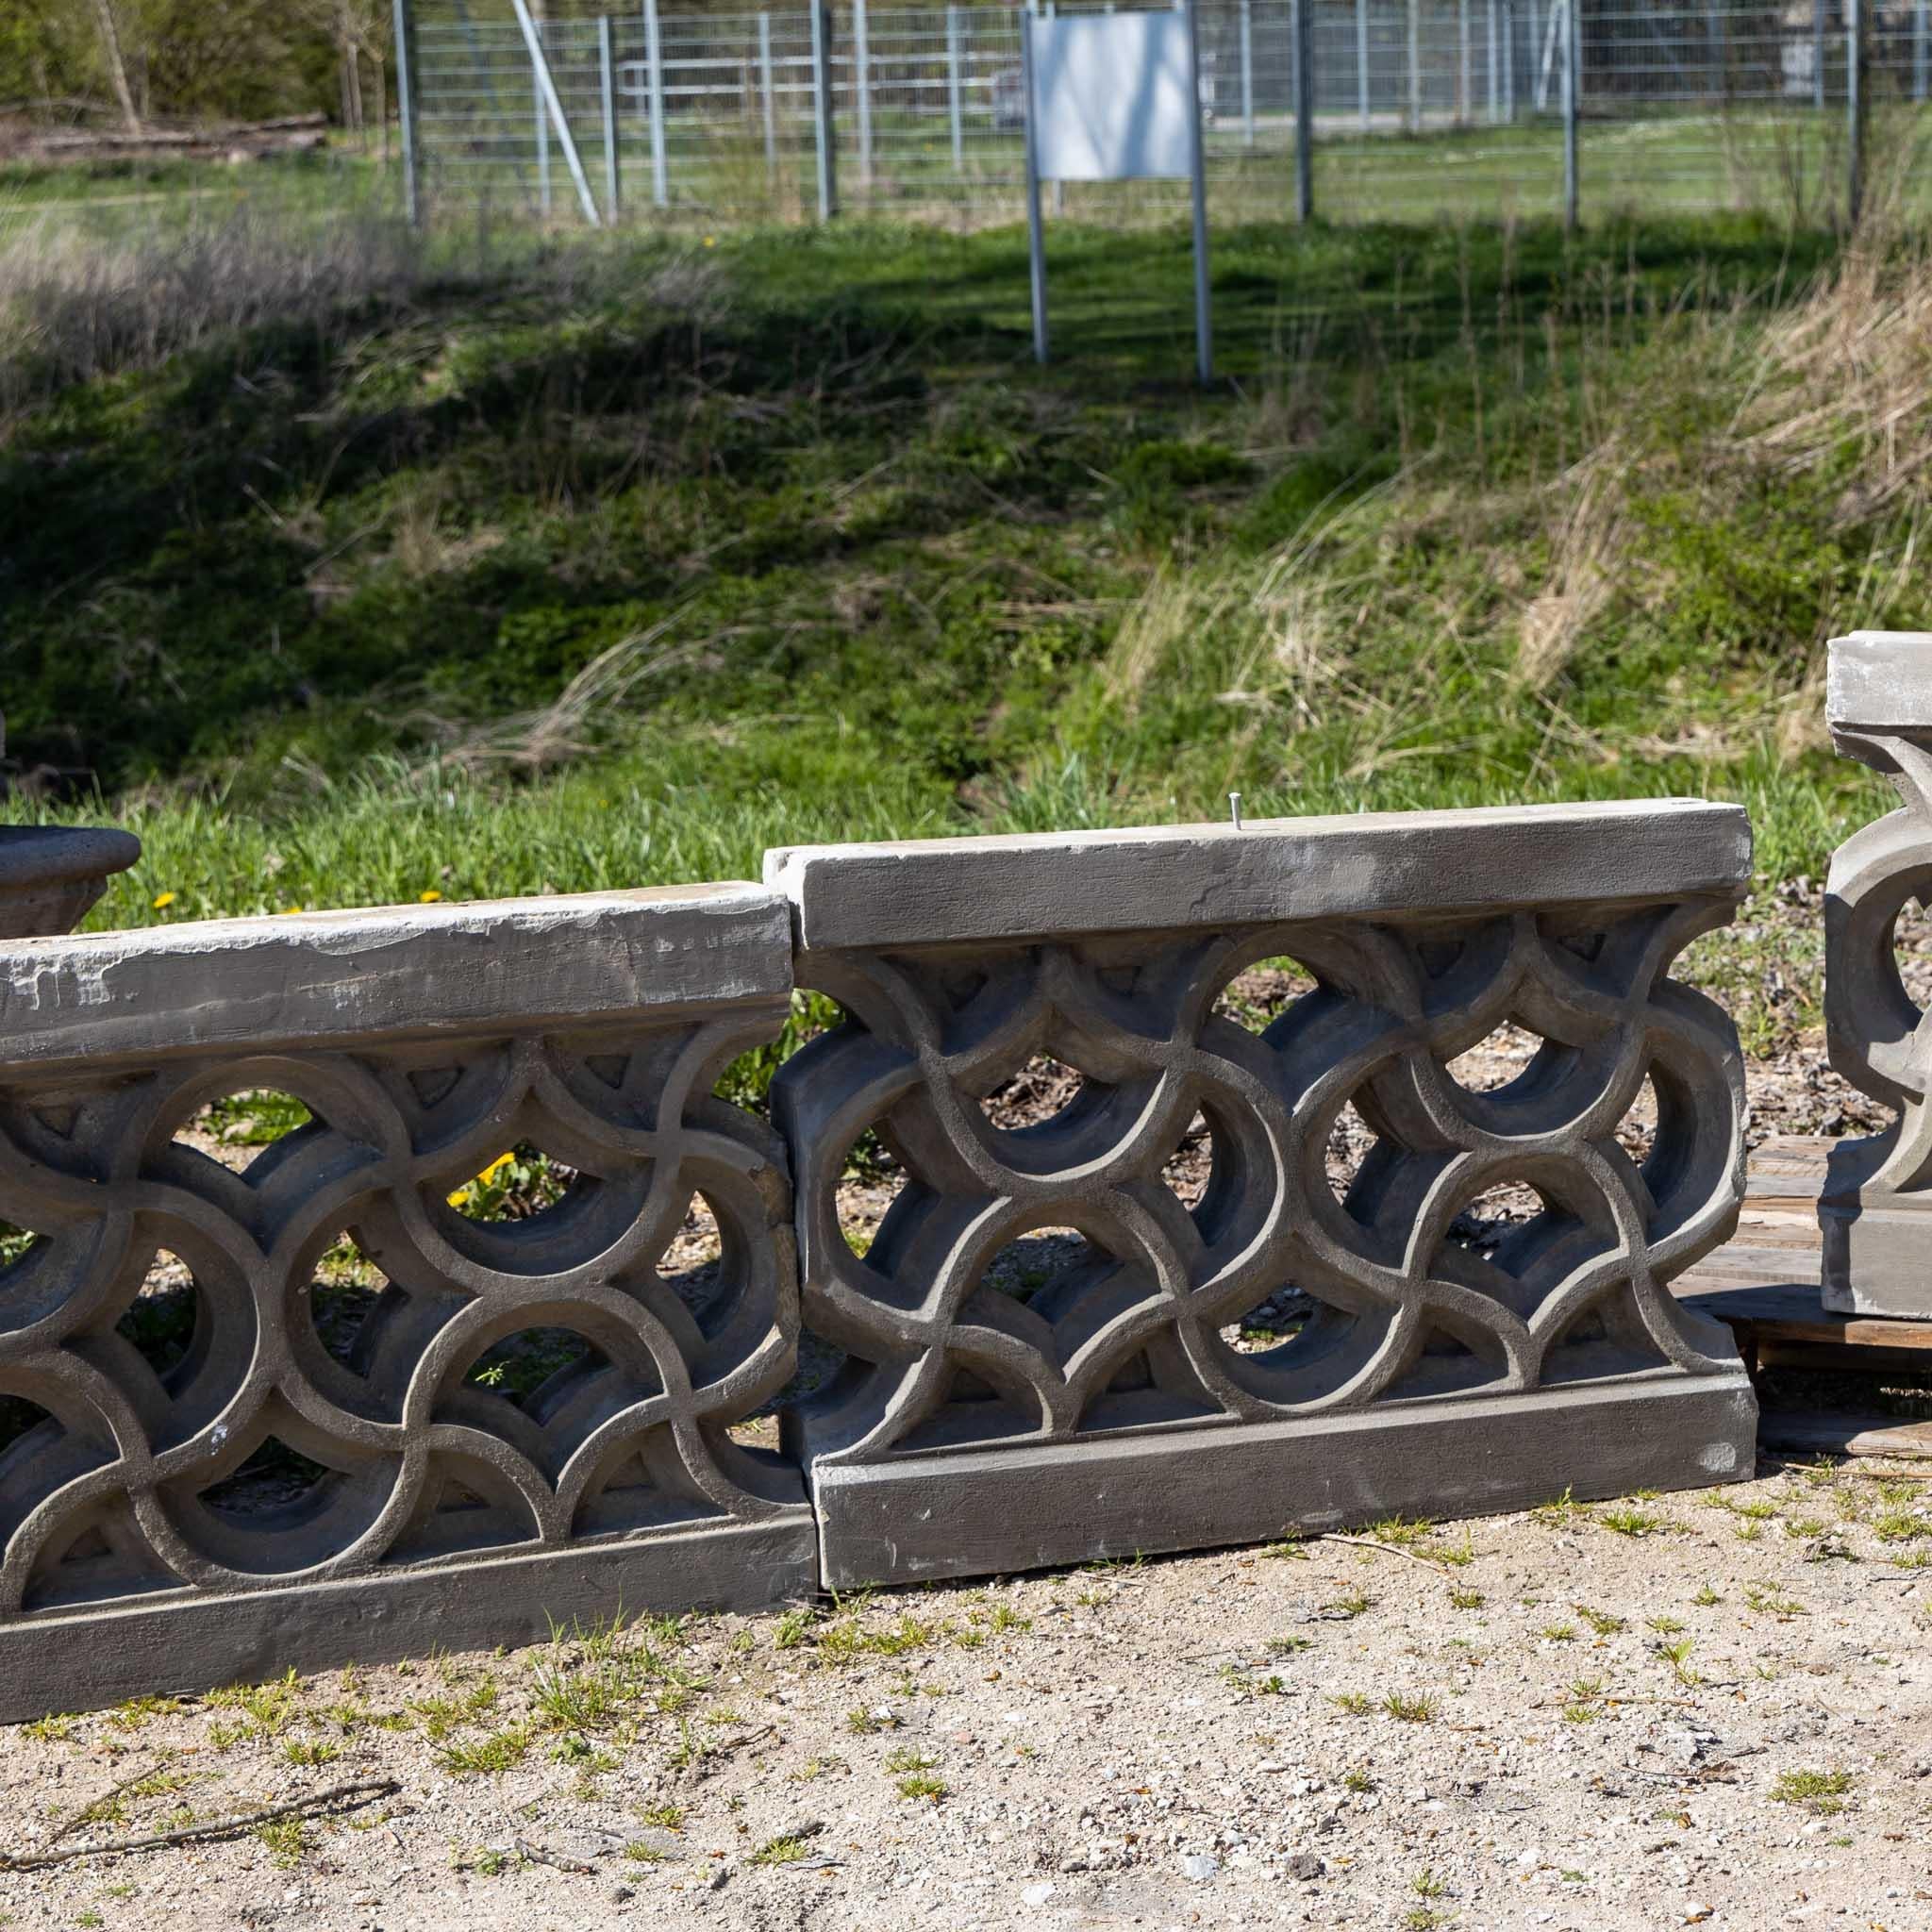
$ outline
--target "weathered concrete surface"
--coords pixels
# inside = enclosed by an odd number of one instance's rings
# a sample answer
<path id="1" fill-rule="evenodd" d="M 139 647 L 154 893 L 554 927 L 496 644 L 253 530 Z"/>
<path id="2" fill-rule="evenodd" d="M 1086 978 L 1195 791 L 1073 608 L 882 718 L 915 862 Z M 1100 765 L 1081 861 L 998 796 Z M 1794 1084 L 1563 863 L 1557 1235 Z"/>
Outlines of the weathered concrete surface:
<path id="1" fill-rule="evenodd" d="M 25 1722 L 53 1711 L 96 1709 L 141 1696 L 274 1680 L 291 1668 L 305 1674 L 350 1663 L 376 1665 L 456 1651 L 543 1642 L 558 1630 L 608 1624 L 614 1617 L 723 1609 L 752 1610 L 814 1594 L 818 1586 L 816 1541 L 810 1513 L 801 1507 L 764 1523 L 724 1523 L 640 1541 L 603 1542 L 572 1549 L 493 1555 L 439 1566 L 417 1566 L 342 1580 L 299 1581 L 246 1593 L 201 1592 L 0 1621 L 0 1723 Z"/>
<path id="2" fill-rule="evenodd" d="M 1826 688 L 1826 722 L 1835 732 L 1891 734 L 1932 730 L 1932 633 L 1858 631 L 1829 641 Z"/>
<path id="3" fill-rule="evenodd" d="M 1249 1539 L 1343 1516 L 1498 1510 L 1546 1496 L 1727 1480 L 1748 1456 L 1752 1402 L 1726 1332 L 1674 1305 L 1665 1285 L 1730 1233 L 1742 1188 L 1742 1064 L 1728 1019 L 1666 975 L 1680 948 L 1727 917 L 1750 874 L 1744 815 L 1698 803 L 1276 824 L 770 856 L 775 891 L 744 885 L 246 922 L 0 946 L 0 1219 L 44 1237 L 0 1276 L 0 1392 L 42 1410 L 0 1459 L 0 1708 L 17 1711 L 453 1642 L 519 1641 L 553 1616 L 690 1603 L 767 1604 L 824 1574 L 848 1584 Z M 780 1070 L 771 1128 L 713 1096 L 725 1062 L 780 1031 L 798 958 L 851 1016 Z M 177 1138 L 211 1099 L 263 1088 L 293 1094 L 313 1115 L 236 1174 Z M 449 1194 L 517 1145 L 546 1152 L 576 1175 L 562 1199 L 515 1224 L 472 1221 Z M 782 1429 L 791 1462 L 739 1448 L 728 1433 L 791 1374 L 801 1324 L 800 1254 L 810 1325 L 849 1361 Z M 906 1183 L 863 1256 L 838 1224 L 839 1176 L 872 1128 Z M 1050 1121 L 998 1128 L 979 1103 L 1041 1054 L 1080 1073 L 1081 1093 Z M 1287 953 L 1320 984 L 1259 1035 L 1216 1004 L 1246 965 Z M 573 1333 L 586 1352 L 514 1400 L 477 1375 L 491 1348 L 530 1329 Z M 193 1335 L 165 1347 L 125 1319 L 164 1251 L 193 1276 Z M 1520 1077 L 1491 1091 L 1460 1084 L 1458 1057 L 1510 1023 L 1544 1042 Z M 215 1494 L 273 1440 L 308 1460 L 288 1499 L 263 1511 Z M 1057 1228 L 1077 1252 L 1008 1295 L 989 1273 L 1014 1244 Z M 1535 1191 L 1536 1216 L 1481 1244 L 1457 1232 L 1470 1208 L 1502 1188 Z M 1274 1345 L 1247 1354 L 1221 1332 L 1292 1289 L 1307 1308 Z M 695 1195 L 718 1227 L 717 1259 L 680 1275 L 664 1259 Z M 320 1319 L 344 1241 L 368 1264 L 353 1334 Z M 1350 1106 L 1377 1141 L 1350 1187 L 1330 1187 L 1326 1151 Z M 1200 1122 L 1213 1149 L 1206 1192 L 1182 1199 L 1168 1162 Z M 1659 1096 L 1654 1150 L 1639 1167 L 1618 1136 L 1646 1078 Z"/>
<path id="4" fill-rule="evenodd" d="M 796 854 L 771 866 L 801 909 L 800 975 L 844 1005 L 850 1023 L 797 1054 L 774 1082 L 774 1113 L 793 1152 L 807 1325 L 850 1352 L 847 1373 L 786 1420 L 786 1444 L 811 1467 L 828 1579 L 910 1578 L 944 1564 L 948 1541 L 988 1569 L 1266 1535 L 1293 1517 L 1323 1457 L 1338 1458 L 1313 1493 L 1346 1497 L 1348 1462 L 1374 1441 L 1357 1499 L 1372 1513 L 1506 1507 L 1532 1493 L 1718 1481 L 1736 1465 L 1703 1449 L 1748 1439 L 1749 1402 L 1729 1334 L 1675 1307 L 1663 1284 L 1729 1236 L 1743 1189 L 1742 1061 L 1728 1017 L 1665 975 L 1681 947 L 1727 917 L 1750 872 L 1741 813 L 1669 805 L 1605 815 L 1579 842 L 1572 814 L 1434 814 L 1419 845 L 1404 823 L 975 842 L 957 865 L 923 845 L 882 873 L 870 858 Z M 871 1130 L 906 1183 L 862 1255 L 838 1223 L 838 1184 L 851 1150 Z M 1287 954 L 1320 984 L 1257 1037 L 1217 1008 L 1218 994 L 1248 962 Z M 994 1127 L 979 1102 L 1042 1054 L 1084 1076 L 1078 1095 L 1052 1119 L 1017 1133 Z M 1507 1021 L 1545 1042 L 1517 1080 L 1490 1092 L 1462 1087 L 1451 1064 Z M 1508 1185 L 1535 1189 L 1542 1209 L 1489 1248 L 1456 1233 L 1465 1208 Z M 1290 1337 L 1250 1354 L 1221 1332 L 1291 1290 L 1308 1308 Z M 1328 1184 L 1325 1153 L 1349 1106 L 1377 1138 L 1344 1200 Z M 1198 1118 L 1212 1143 L 1212 1176 L 1198 1201 L 1176 1197 L 1167 1164 Z M 1655 1148 L 1639 1173 L 1617 1132 L 1647 1076 L 1662 1097 Z M 1051 1266 L 1008 1268 L 1043 1230 L 1059 1230 Z M 1512 1403 L 1547 1393 L 1517 1453 Z M 925 907 L 927 943 L 906 941 L 907 906 Z M 1203 875 L 1185 900 L 1172 867 L 1186 859 Z M 1143 865 L 1156 882 L 1150 904 L 1128 887 Z M 1469 1426 L 1429 1433 L 1448 1403 Z M 1533 908 L 1513 902 L 1556 879 L 1561 887 Z M 826 937 L 884 931 L 877 942 L 833 946 Z"/>
<path id="5" fill-rule="evenodd" d="M 727 1061 L 775 1038 L 789 1014 L 790 926 L 782 902 L 749 887 L 249 922 L 0 948 L 0 1220 L 42 1238 L 0 1274 L 0 1389 L 12 1439 L 0 1461 L 0 1709 L 63 1708 L 135 1688 L 200 1685 L 456 1642 L 525 1641 L 559 1615 L 703 1602 L 763 1605 L 810 1583 L 813 1525 L 798 1472 L 729 1438 L 793 1373 L 799 1313 L 787 1154 L 768 1126 L 713 1095 Z M 311 1114 L 237 1173 L 178 1137 L 215 1098 L 264 1090 L 293 1095 Z M 534 1147 L 574 1174 L 560 1199 L 517 1221 L 477 1221 L 462 1210 L 466 1182 L 517 1147 Z M 575 1356 L 518 1395 L 500 1391 L 483 1364 L 499 1344 L 535 1331 L 575 1338 Z M 660 1267 L 700 1195 L 718 1232 L 718 1255 L 699 1272 Z M 192 1275 L 192 1300 L 172 1312 L 145 1292 L 163 1254 Z M 257 1454 L 272 1441 L 307 1460 L 264 1503 Z"/>
<path id="6" fill-rule="evenodd" d="M 1578 1502 L 1647 1490 L 1690 1489 L 1748 1479 L 1755 1467 L 1757 1404 L 1740 1364 L 1721 1373 L 1342 1412 L 1303 1419 L 1020 1447 L 999 1455 L 944 1454 L 885 1464 L 819 1466 L 812 1474 L 826 1589 L 846 1590 L 885 1577 L 900 1582 L 1011 1573 L 1074 1562 L 1263 1541 L 1407 1516 L 1454 1520 L 1522 1509 L 1569 1492 Z"/>
<path id="7" fill-rule="evenodd" d="M 1898 1111 L 1899 1121 L 1882 1135 L 1844 1141 L 1833 1151 L 1819 1210 L 1824 1250 L 1823 1305 L 1837 1312 L 1919 1318 L 1932 1317 L 1932 1114 L 1925 1104 L 1932 1080 L 1932 1038 L 1901 979 L 1894 946 L 1895 923 L 1906 905 L 1932 893 L 1932 634 L 1857 633 L 1830 642 L 1827 678 L 1827 719 L 1837 749 L 1890 777 L 1901 808 L 1852 836 L 1834 855 L 1827 879 L 1825 1018 L 1830 1063 L 1853 1085 Z"/>
<path id="8" fill-rule="evenodd" d="M 732 883 L 465 904 L 440 904 L 213 922 L 17 942 L 0 949 L 0 1074 L 7 1069 L 202 1051 L 447 1035 L 496 1024 L 523 1031 L 694 1003 L 724 1005 L 787 996 L 791 989 L 790 920 L 783 901 L 749 883 Z"/>
<path id="9" fill-rule="evenodd" d="M 0 825 L 0 941 L 68 931 L 98 899 L 110 876 L 130 867 L 140 858 L 141 843 L 133 835 L 116 829 Z"/>
<path id="10" fill-rule="evenodd" d="M 1557 899 L 1644 899 L 1677 893 L 1734 893 L 1748 882 L 1752 834 L 1742 808 L 1702 801 L 1670 800 L 1349 815 L 1209 824 L 775 849 L 765 854 L 764 881 L 794 903 L 801 947 L 812 951 L 1315 919 L 1512 908 Z"/>

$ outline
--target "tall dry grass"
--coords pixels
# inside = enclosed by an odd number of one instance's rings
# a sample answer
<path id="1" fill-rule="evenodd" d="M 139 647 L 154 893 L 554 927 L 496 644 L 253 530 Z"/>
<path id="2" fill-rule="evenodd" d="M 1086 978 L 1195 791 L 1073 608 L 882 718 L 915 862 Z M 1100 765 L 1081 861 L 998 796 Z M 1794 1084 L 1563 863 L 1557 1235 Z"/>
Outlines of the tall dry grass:
<path id="1" fill-rule="evenodd" d="M 1849 465 L 1841 512 L 1847 524 L 1924 500 L 1932 468 L 1932 254 L 1866 244 L 1854 250 L 1840 270 L 1802 308 L 1768 327 L 1739 425 L 1746 447 L 1774 471 L 1787 475 Z"/>
<path id="2" fill-rule="evenodd" d="M 48 223 L 25 224 L 0 243 L 0 402 L 15 407 L 67 384 L 157 362 L 227 331 L 270 323 L 312 323 L 375 297 L 406 296 L 431 271 L 424 242 L 404 222 L 373 210 L 343 209 L 323 219 L 291 220 L 285 211 L 243 206 L 216 217 L 192 215 L 151 226 L 102 231 Z"/>

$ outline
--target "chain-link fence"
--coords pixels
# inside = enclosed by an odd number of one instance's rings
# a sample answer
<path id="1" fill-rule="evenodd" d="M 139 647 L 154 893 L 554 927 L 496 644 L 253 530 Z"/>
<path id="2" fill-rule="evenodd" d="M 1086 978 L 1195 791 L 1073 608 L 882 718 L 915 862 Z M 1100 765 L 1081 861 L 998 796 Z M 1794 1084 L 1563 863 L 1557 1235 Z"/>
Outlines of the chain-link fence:
<path id="1" fill-rule="evenodd" d="M 1916 204 L 1922 193 L 1921 144 L 1932 127 L 1932 0 L 1790 0 L 1783 6 L 1727 0 L 1197 0 L 1210 203 L 1218 218 L 1293 217 L 1303 183 L 1318 216 L 1350 221 L 1753 209 L 1793 221 L 1842 220 L 1866 193 Z M 1012 220 L 1022 212 L 1024 113 L 1018 10 L 1001 6 L 799 6 L 740 14 L 601 13 L 567 0 L 404 0 L 412 176 L 424 209 L 483 208 L 583 221 L 814 219 L 844 208 L 979 221 Z M 1178 211 L 1185 183 L 1055 187 L 1055 208 L 1111 220 Z M 1308 48 L 1309 152 L 1297 155 L 1298 48 Z M 1112 10 L 1107 0 L 1072 0 L 1082 10 Z"/>

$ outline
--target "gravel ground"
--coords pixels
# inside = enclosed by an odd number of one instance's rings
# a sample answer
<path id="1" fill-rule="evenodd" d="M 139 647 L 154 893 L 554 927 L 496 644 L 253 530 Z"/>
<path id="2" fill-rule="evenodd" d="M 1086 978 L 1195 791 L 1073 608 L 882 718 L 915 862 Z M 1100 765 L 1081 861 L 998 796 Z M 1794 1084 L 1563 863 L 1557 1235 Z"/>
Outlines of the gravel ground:
<path id="1" fill-rule="evenodd" d="M 470 1655 L 14 1729 L 0 1756 L 11 1852 L 144 1835 L 365 1780 L 392 1780 L 368 1802 L 208 1842 L 0 1874 L 0 1907 L 16 1925 L 567 1928 L 628 1923 L 724 1927 L 1404 1926 L 1932 1925 L 1928 1707 L 1932 1528 L 1922 1485 L 1824 1469 L 1776 1469 L 1723 1491 L 1491 1520 L 1449 1530 L 1384 1525 L 1374 1549 L 1331 1541 L 883 1595 L 821 1611 L 693 1620 L 500 1657 Z"/>
<path id="2" fill-rule="evenodd" d="M 552 1927 L 648 1924 L 722 1928 L 1307 1925 L 1428 1928 L 1835 1924 L 1930 1929 L 1932 1485 L 1858 1469 L 1762 1465 L 1755 1481 L 1719 1491 L 1441 1526 L 1379 1525 L 1359 1544 L 1333 1540 L 902 1592 L 751 1618 L 683 1619 L 503 1656 L 463 1654 L 0 1730 L 0 1924 L 64 1926 Z M 1824 1067 L 1816 1027 L 1817 892 L 1798 884 L 1693 958 L 1692 973 L 1737 1011 L 1752 1058 L 1752 1136 L 1869 1131 L 1881 1117 Z M 1073 1077 L 1041 1066 L 988 1104 L 1003 1125 L 1039 1118 L 1065 1103 Z M 34 1857 L 169 1834 L 291 1805 L 299 1811 L 205 1838 L 22 1869 Z M 1506 1028 L 1456 1069 L 1472 1088 L 1501 1084 L 1532 1044 Z M 846 1223 L 863 1241 L 891 1199 L 891 1174 L 849 1189 Z M 1291 975 L 1254 974 L 1233 991 L 1251 1024 L 1295 989 Z M 1915 991 L 1932 984 L 1932 930 L 1919 918 L 1901 937 Z M 675 1260 L 702 1274 L 716 1238 L 699 1210 Z M 1298 1313 L 1289 1297 L 1247 1318 L 1257 1346 Z M 1199 1146 L 1177 1155 L 1169 1178 L 1185 1196 L 1205 1165 Z M 1332 1152 L 1339 1181 L 1364 1151 L 1345 1128 Z M 211 1133 L 198 1144 L 237 1162 L 252 1154 Z M 1499 1223 L 1528 1202 L 1485 1203 Z"/>

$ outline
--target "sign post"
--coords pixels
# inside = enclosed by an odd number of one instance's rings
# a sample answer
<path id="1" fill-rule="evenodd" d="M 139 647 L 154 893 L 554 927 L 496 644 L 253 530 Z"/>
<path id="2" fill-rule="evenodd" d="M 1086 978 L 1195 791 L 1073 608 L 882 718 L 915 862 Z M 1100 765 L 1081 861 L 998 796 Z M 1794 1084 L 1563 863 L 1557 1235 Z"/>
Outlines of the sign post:
<path id="1" fill-rule="evenodd" d="M 1029 262 L 1035 360 L 1043 366 L 1048 360 L 1048 326 L 1045 293 L 1045 268 L 1040 188 L 1041 182 L 1034 40 L 1035 15 L 1029 10 L 1021 16 L 1024 156 L 1029 232 Z"/>
<path id="2" fill-rule="evenodd" d="M 1199 45 L 1194 0 L 1186 0 L 1184 9 L 1046 17 L 1030 11 L 1021 14 L 1024 142 L 1035 355 L 1043 364 L 1048 354 L 1044 243 L 1041 202 L 1041 182 L 1188 179 L 1191 188 L 1198 377 L 1205 386 L 1213 379 Z"/>
<path id="3" fill-rule="evenodd" d="M 1187 0 L 1186 14 L 1188 74 L 1187 125 L 1191 163 L 1198 381 L 1205 388 L 1212 382 L 1211 305 L 1208 256 L 1208 235 L 1205 192 L 1205 150 L 1200 106 L 1201 82 L 1197 0 Z"/>

